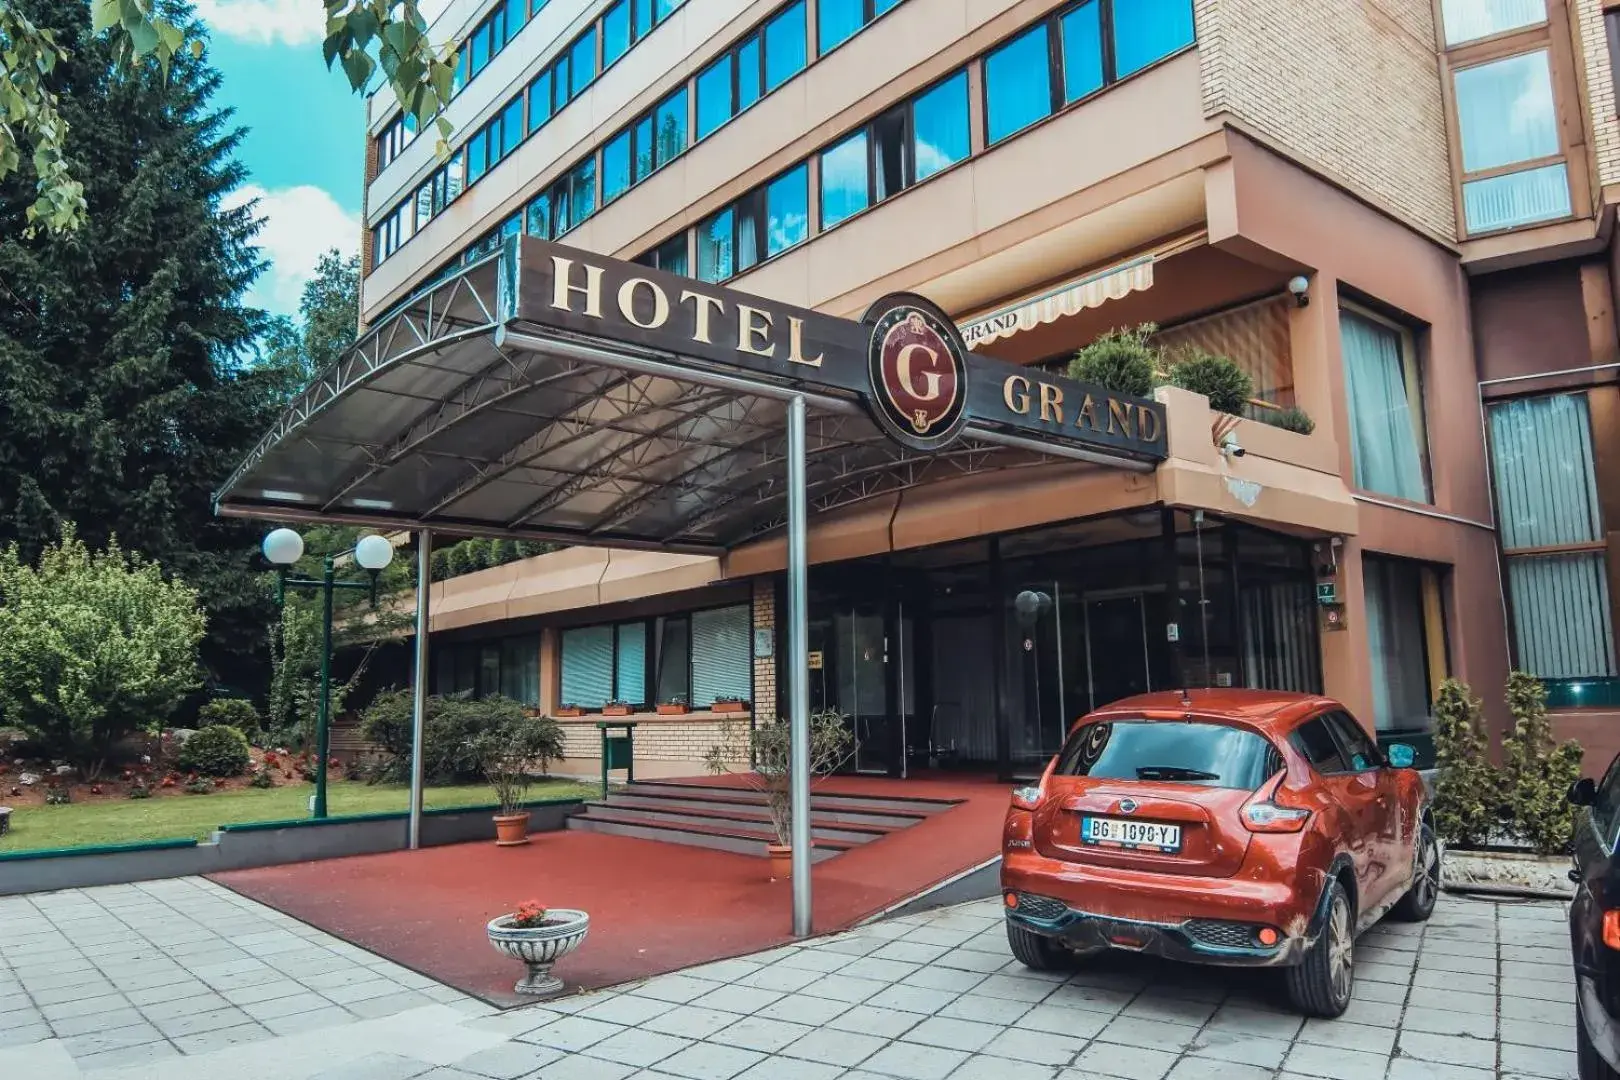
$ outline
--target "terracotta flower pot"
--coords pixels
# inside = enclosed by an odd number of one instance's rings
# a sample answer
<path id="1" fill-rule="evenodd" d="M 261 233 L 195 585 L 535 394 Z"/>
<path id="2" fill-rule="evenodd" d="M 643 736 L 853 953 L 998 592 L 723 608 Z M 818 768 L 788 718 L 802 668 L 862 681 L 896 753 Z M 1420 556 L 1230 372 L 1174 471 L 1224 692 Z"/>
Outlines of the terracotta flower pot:
<path id="1" fill-rule="evenodd" d="M 686 715 L 690 711 L 688 706 L 681 704 L 658 704 L 656 710 L 658 715 Z"/>
<path id="2" fill-rule="evenodd" d="M 713 703 L 712 710 L 715 714 L 730 715 L 747 713 L 749 709 L 748 703 L 734 699 L 732 700 L 718 700 Z"/>
<path id="3" fill-rule="evenodd" d="M 630 716 L 632 711 L 630 707 L 626 705 L 608 705 L 603 708 L 603 716 Z"/>
<path id="4" fill-rule="evenodd" d="M 792 869 L 792 846 L 768 844 L 767 849 L 772 880 L 790 880 Z"/>
<path id="5" fill-rule="evenodd" d="M 530 814 L 526 811 L 508 815 L 494 814 L 497 835 L 496 842 L 497 846 L 514 846 L 528 844 L 528 825 Z"/>

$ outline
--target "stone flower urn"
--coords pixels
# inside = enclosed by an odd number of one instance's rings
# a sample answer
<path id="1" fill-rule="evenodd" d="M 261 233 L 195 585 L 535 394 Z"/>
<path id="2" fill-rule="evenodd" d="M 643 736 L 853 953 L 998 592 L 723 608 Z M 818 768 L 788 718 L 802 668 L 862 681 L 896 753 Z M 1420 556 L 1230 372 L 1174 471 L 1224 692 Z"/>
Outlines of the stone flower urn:
<path id="1" fill-rule="evenodd" d="M 564 989 L 564 983 L 550 974 L 553 964 L 583 943 L 589 928 L 589 917 L 586 912 L 572 909 L 547 909 L 537 916 L 531 913 L 525 918 L 525 908 L 499 917 L 488 922 L 486 929 L 492 948 L 527 965 L 527 975 L 515 983 L 514 991 L 519 994 L 543 997 L 555 996 Z"/>

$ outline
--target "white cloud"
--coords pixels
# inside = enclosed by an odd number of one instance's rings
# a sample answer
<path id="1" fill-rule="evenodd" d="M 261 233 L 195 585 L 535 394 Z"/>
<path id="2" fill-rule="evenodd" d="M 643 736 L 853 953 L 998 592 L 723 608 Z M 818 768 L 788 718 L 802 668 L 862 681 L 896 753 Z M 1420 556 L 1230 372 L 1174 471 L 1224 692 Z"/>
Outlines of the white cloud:
<path id="1" fill-rule="evenodd" d="M 326 190 L 308 184 L 270 191 L 251 183 L 237 190 L 224 201 L 228 209 L 257 199 L 256 214 L 265 221 L 255 240 L 269 265 L 250 291 L 245 302 L 275 313 L 296 314 L 304 283 L 313 275 L 320 255 L 334 247 L 347 256 L 359 250 L 361 224 L 358 217 L 345 211 Z"/>
<path id="2" fill-rule="evenodd" d="M 326 17 L 323 5 L 317 0 L 196 0 L 195 12 L 216 34 L 265 45 L 281 41 L 291 45 L 317 44 L 324 39 Z"/>

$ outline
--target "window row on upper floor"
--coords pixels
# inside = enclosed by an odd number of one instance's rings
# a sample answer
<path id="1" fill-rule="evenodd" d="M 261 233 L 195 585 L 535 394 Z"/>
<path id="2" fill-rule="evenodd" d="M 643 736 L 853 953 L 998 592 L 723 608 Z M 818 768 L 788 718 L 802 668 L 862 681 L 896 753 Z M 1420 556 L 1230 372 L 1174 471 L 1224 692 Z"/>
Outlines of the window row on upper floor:
<path id="1" fill-rule="evenodd" d="M 965 66 L 830 143 L 815 154 L 819 183 L 813 195 L 808 157 L 686 232 L 670 238 L 640 257 L 642 262 L 720 282 L 809 238 L 814 220 L 825 230 L 968 157 L 972 146 L 968 69 L 982 64 L 986 146 L 992 145 L 1193 44 L 1192 0 L 1081 0 L 1026 27 Z M 797 0 L 768 19 L 693 79 L 612 137 L 535 197 L 522 215 L 532 235 L 554 240 L 703 138 L 703 81 L 712 70 L 728 70 L 735 108 L 747 107 L 735 94 L 741 69 L 757 74 L 765 94 L 780 84 L 771 80 L 773 50 L 791 52 L 793 40 L 781 27 L 805 28 L 804 4 Z M 505 228 L 503 224 L 468 247 L 451 267 L 492 252 Z M 880 14 L 893 4 L 868 0 L 861 14 Z M 821 4 L 822 19 L 832 9 Z"/>

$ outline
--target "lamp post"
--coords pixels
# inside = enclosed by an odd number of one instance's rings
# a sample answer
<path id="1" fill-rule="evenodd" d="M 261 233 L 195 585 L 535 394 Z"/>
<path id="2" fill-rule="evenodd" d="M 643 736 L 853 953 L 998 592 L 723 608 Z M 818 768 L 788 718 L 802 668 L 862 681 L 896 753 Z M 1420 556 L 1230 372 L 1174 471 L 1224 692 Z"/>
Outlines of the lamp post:
<path id="1" fill-rule="evenodd" d="M 368 572 L 369 581 L 336 581 L 333 555 L 324 556 L 322 577 L 318 579 L 291 578 L 287 572 L 304 554 L 303 538 L 291 528 L 277 528 L 265 537 L 261 547 L 266 559 L 277 568 L 277 601 L 284 604 L 286 588 L 318 590 L 322 593 L 323 613 L 319 702 L 316 741 L 316 789 L 311 816 L 319 820 L 327 817 L 327 783 L 329 743 L 330 678 L 333 620 L 333 597 L 336 589 L 368 590 L 372 606 L 376 604 L 378 574 L 392 562 L 393 546 L 386 538 L 376 535 L 363 536 L 356 544 L 353 553 L 354 562 Z"/>

